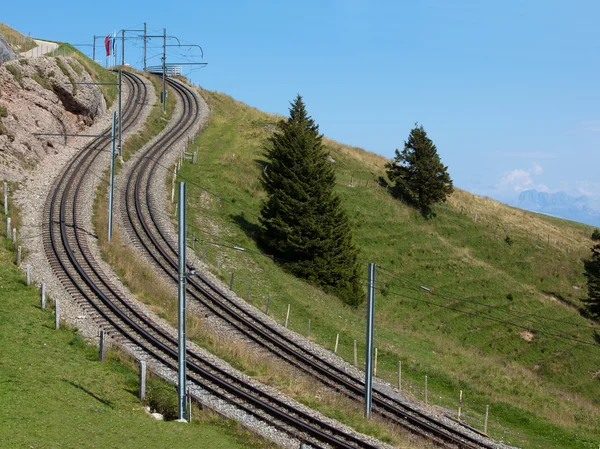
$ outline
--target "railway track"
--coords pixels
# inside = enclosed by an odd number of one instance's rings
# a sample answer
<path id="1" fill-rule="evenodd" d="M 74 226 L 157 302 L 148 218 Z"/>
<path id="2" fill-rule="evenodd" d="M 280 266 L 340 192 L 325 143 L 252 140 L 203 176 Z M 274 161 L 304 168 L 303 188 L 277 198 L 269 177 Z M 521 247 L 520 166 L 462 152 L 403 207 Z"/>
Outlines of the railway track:
<path id="1" fill-rule="evenodd" d="M 109 132 L 105 131 L 101 137 L 96 138 L 73 158 L 57 179 L 46 200 L 44 212 L 45 224 L 43 235 L 44 247 L 53 270 L 71 296 L 86 309 L 93 311 L 97 322 L 121 342 L 134 346 L 165 367 L 177 371 L 177 340 L 155 323 L 108 280 L 106 275 L 99 269 L 87 243 L 88 235 L 82 220 L 82 192 L 86 187 L 87 178 L 102 152 L 107 150 L 110 141 Z M 365 448 L 376 448 L 367 439 L 353 432 L 347 432 L 284 400 L 280 396 L 269 394 L 254 384 L 224 370 L 202 355 L 188 349 L 188 381 L 214 396 L 232 404 L 249 415 L 314 447 Z M 194 104 L 195 97 L 176 82 L 171 85 L 184 102 L 184 112 L 179 123 L 160 138 L 155 144 L 160 147 L 167 147 L 178 139 L 196 118 L 197 108 Z M 124 72 L 124 79 L 132 92 L 125 106 L 124 125 L 125 132 L 139 119 L 147 94 L 145 86 L 138 77 Z"/>
<path id="2" fill-rule="evenodd" d="M 210 278 L 199 273 L 196 277 L 190 278 L 187 284 L 188 296 L 199 303 L 249 339 L 282 358 L 297 368 L 317 378 L 326 385 L 358 401 L 362 401 L 364 386 L 363 379 L 357 378 L 330 362 L 314 354 L 307 348 L 296 342 L 261 318 L 260 314 L 250 313 L 219 288 Z M 147 149 L 131 170 L 122 199 L 123 209 L 122 213 L 126 220 L 126 228 L 135 242 L 173 282 L 177 283 L 177 242 L 169 237 L 169 231 L 164 227 L 172 225 L 161 218 L 166 212 L 157 209 L 153 196 L 153 180 L 165 166 L 160 161 L 169 154 L 170 147 L 159 141 Z M 373 395 L 373 412 L 426 438 L 445 446 L 450 445 L 462 448 L 495 448 L 499 446 L 483 436 L 461 430 L 456 424 L 449 424 L 435 419 L 407 404 L 374 388 Z M 170 80 L 183 102 L 198 101 L 185 85 Z M 178 132 L 185 136 L 191 125 L 182 125 Z"/>

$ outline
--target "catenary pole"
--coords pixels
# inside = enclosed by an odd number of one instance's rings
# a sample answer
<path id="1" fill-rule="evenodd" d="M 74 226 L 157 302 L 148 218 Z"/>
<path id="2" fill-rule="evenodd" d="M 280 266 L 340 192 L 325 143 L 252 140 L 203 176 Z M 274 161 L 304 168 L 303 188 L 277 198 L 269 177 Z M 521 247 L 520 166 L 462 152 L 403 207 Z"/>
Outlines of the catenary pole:
<path id="1" fill-rule="evenodd" d="M 112 126 L 111 154 L 110 161 L 110 175 L 109 198 L 109 212 L 108 235 L 108 241 L 110 241 L 112 237 L 112 229 L 113 219 L 112 215 L 113 209 L 113 201 L 114 179 L 114 161 L 115 157 L 116 129 L 116 111 L 113 111 Z"/>
<path id="2" fill-rule="evenodd" d="M 375 265 L 374 263 L 369 263 L 368 270 L 368 284 L 367 307 L 367 318 L 366 341 L 366 358 L 365 381 L 365 417 L 370 420 L 372 405 L 372 388 L 373 366 L 374 326 L 374 319 Z"/>
<path id="3" fill-rule="evenodd" d="M 122 41 L 122 61 L 121 65 L 124 66 L 125 62 L 124 54 L 125 44 L 125 32 L 124 28 L 121 32 L 122 36 L 121 35 Z"/>
<path id="4" fill-rule="evenodd" d="M 144 31 L 143 46 L 143 68 L 144 72 L 145 72 L 147 68 L 146 61 L 147 40 L 146 36 L 147 34 L 147 27 L 145 21 L 144 24 L 144 28 L 143 33 Z"/>
<path id="5" fill-rule="evenodd" d="M 162 112 L 165 113 L 166 111 L 166 94 L 167 96 L 166 89 L 166 28 L 163 28 L 163 56 L 162 60 L 163 64 L 162 70 L 163 68 L 163 74 L 162 72 L 163 78 L 163 83 L 162 108 Z"/>
<path id="6" fill-rule="evenodd" d="M 179 189 L 178 226 L 178 273 L 179 277 L 178 290 L 178 415 L 179 419 L 186 420 L 186 325 L 185 321 L 186 313 L 186 182 L 179 182 Z"/>
<path id="7" fill-rule="evenodd" d="M 120 68 L 118 79 L 118 109 L 119 116 L 118 141 L 119 139 L 118 148 L 118 153 L 121 158 L 122 154 L 122 71 Z"/>
<path id="8" fill-rule="evenodd" d="M 96 39 L 96 35 L 94 35 L 93 38 L 93 56 L 92 60 L 95 61 L 96 59 L 96 44 L 95 46 Z"/>

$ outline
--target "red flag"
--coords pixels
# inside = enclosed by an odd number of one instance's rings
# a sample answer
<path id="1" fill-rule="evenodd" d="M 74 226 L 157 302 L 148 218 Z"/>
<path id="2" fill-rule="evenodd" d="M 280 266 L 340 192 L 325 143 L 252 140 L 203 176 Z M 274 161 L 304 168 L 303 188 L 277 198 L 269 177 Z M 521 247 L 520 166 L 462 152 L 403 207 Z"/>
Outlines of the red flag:
<path id="1" fill-rule="evenodd" d="M 111 37 L 110 35 L 111 34 L 107 35 L 104 41 L 105 46 L 106 50 L 106 55 L 107 57 L 111 55 Z"/>

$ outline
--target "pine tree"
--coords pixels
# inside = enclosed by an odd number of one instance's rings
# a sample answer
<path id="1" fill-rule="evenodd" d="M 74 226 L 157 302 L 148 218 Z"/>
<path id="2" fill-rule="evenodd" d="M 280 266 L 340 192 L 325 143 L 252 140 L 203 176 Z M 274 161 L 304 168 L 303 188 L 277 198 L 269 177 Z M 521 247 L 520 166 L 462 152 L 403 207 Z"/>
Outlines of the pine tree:
<path id="1" fill-rule="evenodd" d="M 600 241 L 600 230 L 596 228 L 593 232 L 591 236 L 591 239 L 594 241 Z"/>
<path id="2" fill-rule="evenodd" d="M 453 191 L 452 181 L 447 171 L 447 167 L 442 164 L 435 146 L 422 126 L 416 125 L 411 131 L 408 139 L 404 144 L 404 148 L 401 153 L 396 149 L 394 160 L 386 165 L 388 177 L 395 184 L 394 193 L 412 205 L 420 209 L 426 215 L 430 214 L 432 204 L 445 200 Z"/>
<path id="3" fill-rule="evenodd" d="M 262 242 L 274 255 L 286 260 L 285 267 L 297 276 L 305 279 L 335 294 L 348 304 L 359 305 L 363 296 L 359 280 L 358 251 L 353 243 L 349 218 L 342 207 L 340 198 L 334 193 L 335 173 L 331 163 L 327 161 L 328 154 L 322 142 L 318 127 L 307 112 L 302 98 L 299 94 L 291 104 L 289 119 L 278 122 L 278 130 L 270 137 L 265 155 L 268 159 L 269 165 L 262 175 L 262 184 L 268 196 L 262 207 L 260 221 L 262 225 Z"/>
<path id="4" fill-rule="evenodd" d="M 588 297 L 585 301 L 587 310 L 594 318 L 600 318 L 600 243 L 592 247 L 592 254 L 589 260 L 584 261 L 585 275 L 587 277 Z"/>

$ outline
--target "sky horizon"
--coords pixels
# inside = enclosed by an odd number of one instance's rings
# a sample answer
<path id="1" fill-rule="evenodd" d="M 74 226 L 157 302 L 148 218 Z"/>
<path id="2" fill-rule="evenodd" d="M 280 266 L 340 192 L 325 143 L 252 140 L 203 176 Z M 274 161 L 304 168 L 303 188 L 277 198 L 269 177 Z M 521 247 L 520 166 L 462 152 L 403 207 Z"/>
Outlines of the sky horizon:
<path id="1" fill-rule="evenodd" d="M 184 14 L 155 2 L 130 2 L 117 10 L 101 5 L 87 5 L 83 12 L 80 4 L 69 0 L 47 9 L 39 0 L 31 0 L 30 9 L 44 11 L 40 16 L 23 14 L 19 4 L 4 5 L 0 21 L 35 37 L 88 45 L 79 48 L 90 56 L 93 34 L 103 36 L 118 29 L 139 29 L 146 21 L 149 33 L 162 34 L 162 28 L 185 44 L 201 44 L 208 67 L 198 70 L 184 65 L 184 74 L 205 88 L 219 91 L 267 112 L 287 115 L 289 103 L 298 92 L 303 96 L 309 112 L 327 137 L 392 158 L 396 148 L 401 149 L 415 121 L 423 125 L 458 188 L 513 204 L 521 191 L 532 189 L 550 192 L 563 191 L 572 196 L 585 195 L 600 204 L 599 152 L 600 130 L 599 93 L 597 87 L 600 64 L 594 56 L 600 46 L 595 18 L 600 14 L 600 4 L 592 1 L 531 1 L 527 2 L 433 1 L 407 2 L 354 0 L 308 1 L 295 5 L 272 1 L 256 2 L 233 1 L 216 5 L 188 5 Z M 196 47 L 168 47 L 168 62 L 200 61 Z M 141 39 L 126 40 L 126 62 L 141 68 Z M 159 65 L 162 42 L 154 37 L 148 44 L 148 65 Z M 96 52 L 103 54 L 102 40 L 98 40 Z M 127 37 L 135 37 L 140 33 L 128 32 Z"/>

